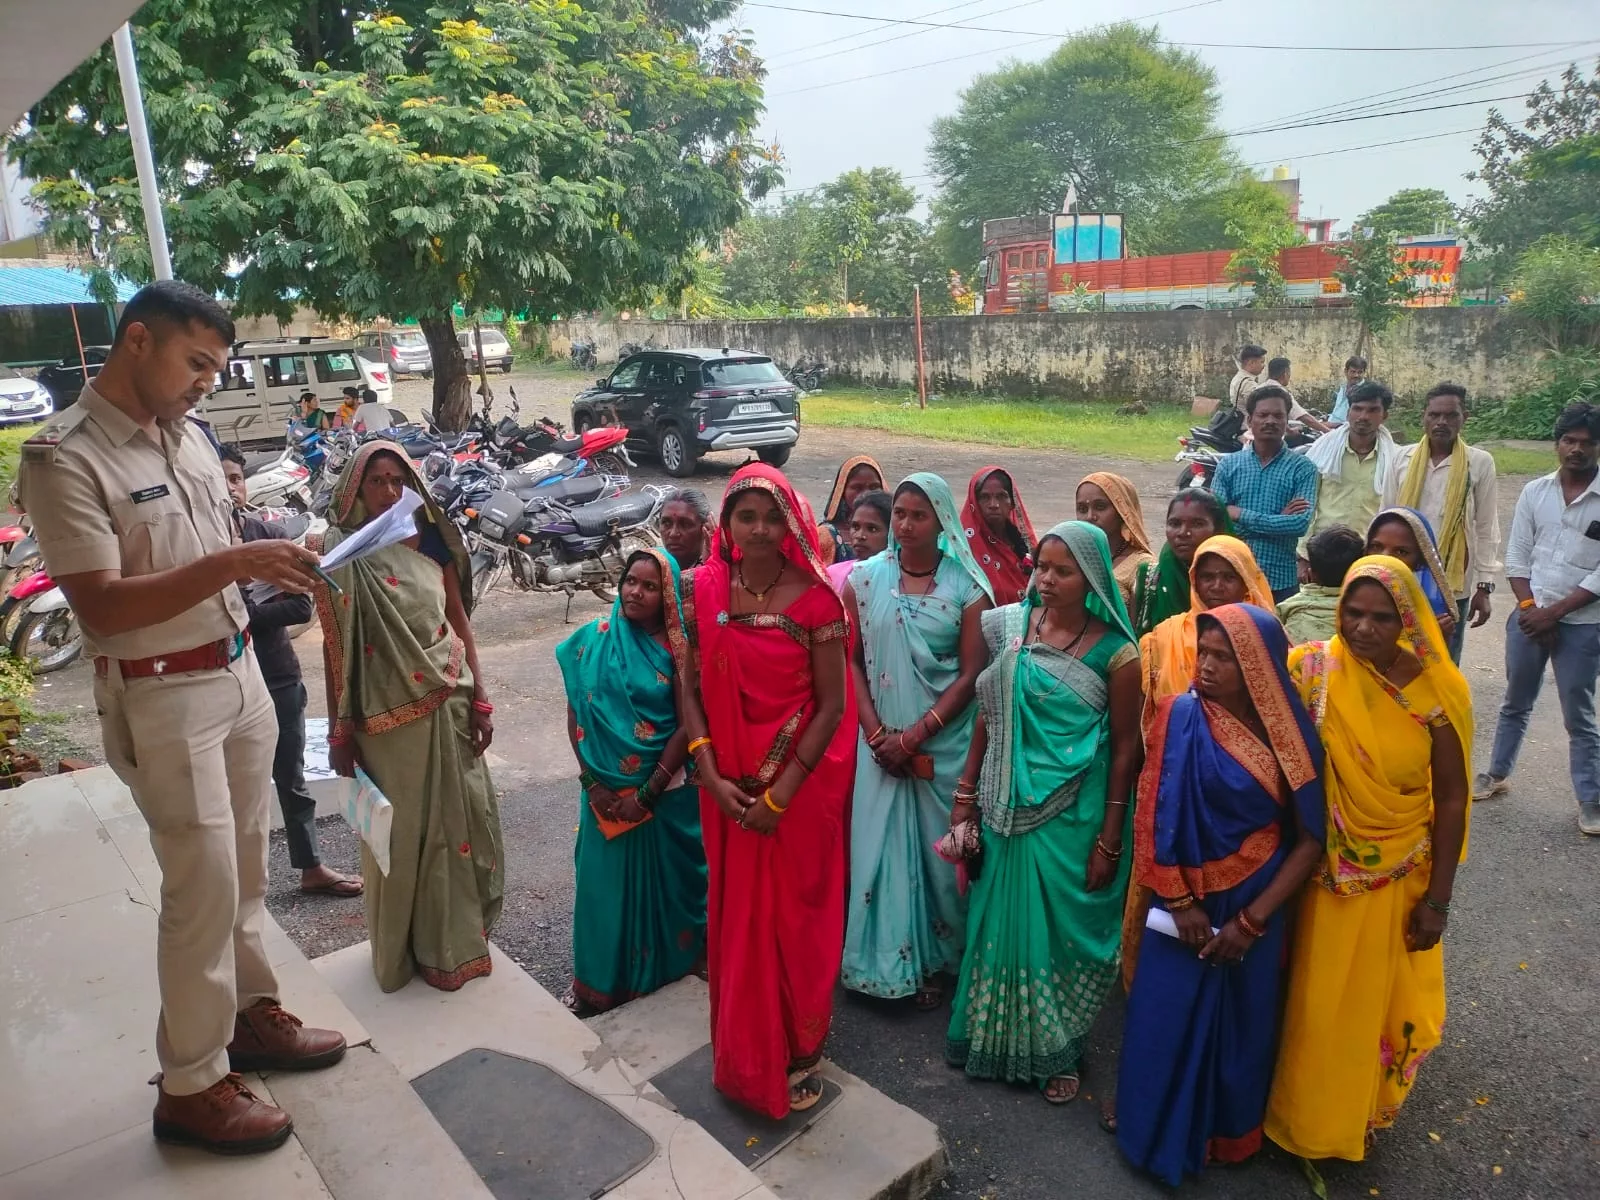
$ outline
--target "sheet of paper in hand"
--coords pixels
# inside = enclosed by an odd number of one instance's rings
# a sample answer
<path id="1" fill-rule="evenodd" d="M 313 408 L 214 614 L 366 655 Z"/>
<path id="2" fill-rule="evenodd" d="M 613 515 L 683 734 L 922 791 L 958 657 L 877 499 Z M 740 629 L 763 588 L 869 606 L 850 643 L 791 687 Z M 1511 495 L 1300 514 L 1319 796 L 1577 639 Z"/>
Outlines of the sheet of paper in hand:
<path id="1" fill-rule="evenodd" d="M 1176 922 L 1169 911 L 1152 906 L 1147 915 L 1145 923 L 1146 928 L 1166 935 L 1175 938 L 1179 936 Z M 1219 931 L 1216 927 L 1212 927 L 1211 931 L 1214 937 Z"/>
<path id="2" fill-rule="evenodd" d="M 406 487 L 400 499 L 387 511 L 348 536 L 322 557 L 321 566 L 324 571 L 331 571 L 369 554 L 417 535 L 418 531 L 414 514 L 424 501 L 412 488 Z"/>

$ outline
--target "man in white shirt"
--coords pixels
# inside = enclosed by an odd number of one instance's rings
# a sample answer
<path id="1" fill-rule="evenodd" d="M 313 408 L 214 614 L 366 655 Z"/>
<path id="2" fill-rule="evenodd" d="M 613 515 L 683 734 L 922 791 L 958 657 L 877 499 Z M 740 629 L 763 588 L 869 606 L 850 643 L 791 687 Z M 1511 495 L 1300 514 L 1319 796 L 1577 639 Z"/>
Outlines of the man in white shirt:
<path id="1" fill-rule="evenodd" d="M 1440 589 L 1457 602 L 1457 624 L 1449 640 L 1452 659 L 1459 665 L 1469 610 L 1474 628 L 1482 627 L 1491 617 L 1491 596 L 1500 567 L 1499 554 L 1500 538 L 1495 463 L 1490 453 L 1467 445 L 1460 437 L 1466 416 L 1466 388 L 1444 381 L 1428 391 L 1423 418 L 1425 437 L 1421 443 L 1401 449 L 1387 476 L 1380 506 L 1402 505 L 1422 512 L 1431 526 L 1450 579 L 1437 581 Z M 1418 454 L 1423 456 L 1416 472 L 1411 469 Z"/>
<path id="2" fill-rule="evenodd" d="M 1499 715 L 1489 771 L 1475 777 L 1474 799 L 1487 799 L 1506 790 L 1542 683 L 1546 662 L 1552 663 L 1568 737 L 1570 774 L 1580 808 L 1579 827 L 1585 835 L 1600 836 L 1600 729 L 1596 725 L 1595 698 L 1600 666 L 1600 407 L 1580 402 L 1565 409 L 1554 426 L 1560 470 L 1526 484 L 1517 502 L 1506 553 L 1506 573 L 1519 605 L 1507 627 L 1505 660 L 1507 689 Z"/>

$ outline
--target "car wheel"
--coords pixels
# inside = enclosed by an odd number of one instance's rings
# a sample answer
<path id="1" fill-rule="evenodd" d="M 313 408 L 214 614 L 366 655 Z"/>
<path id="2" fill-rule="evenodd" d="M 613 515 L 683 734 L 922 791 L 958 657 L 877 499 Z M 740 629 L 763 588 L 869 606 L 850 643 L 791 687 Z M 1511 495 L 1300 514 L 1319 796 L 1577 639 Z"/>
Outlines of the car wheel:
<path id="1" fill-rule="evenodd" d="M 790 457 L 793 449 L 793 445 L 786 445 L 761 448 L 757 451 L 758 457 L 763 464 L 777 468 L 780 468 L 786 464 Z"/>
<path id="2" fill-rule="evenodd" d="M 657 452 L 664 469 L 671 476 L 681 478 L 692 476 L 696 468 L 696 452 L 677 425 L 664 425 L 659 430 L 656 441 Z"/>
<path id="3" fill-rule="evenodd" d="M 587 412 L 579 414 L 574 414 L 572 424 L 574 436 L 581 436 L 592 427 L 591 415 Z"/>

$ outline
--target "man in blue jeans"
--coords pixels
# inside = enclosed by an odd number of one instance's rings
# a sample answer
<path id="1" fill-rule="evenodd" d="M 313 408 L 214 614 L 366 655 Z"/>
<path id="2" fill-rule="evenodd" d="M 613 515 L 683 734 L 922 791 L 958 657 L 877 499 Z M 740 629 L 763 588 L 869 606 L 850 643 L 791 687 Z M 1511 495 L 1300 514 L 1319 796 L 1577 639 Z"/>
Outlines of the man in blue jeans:
<path id="1" fill-rule="evenodd" d="M 1588 836 L 1600 836 L 1600 732 L 1596 723 L 1595 700 L 1600 664 L 1600 407 L 1580 402 L 1565 409 L 1554 425 L 1559 471 L 1528 483 L 1517 501 L 1504 564 L 1518 606 L 1507 625 L 1505 659 L 1507 688 L 1498 721 L 1489 771 L 1475 777 L 1474 800 L 1485 800 L 1506 791 L 1542 683 L 1546 662 L 1552 663 L 1569 744 L 1570 775 L 1579 805 L 1579 830 Z"/>

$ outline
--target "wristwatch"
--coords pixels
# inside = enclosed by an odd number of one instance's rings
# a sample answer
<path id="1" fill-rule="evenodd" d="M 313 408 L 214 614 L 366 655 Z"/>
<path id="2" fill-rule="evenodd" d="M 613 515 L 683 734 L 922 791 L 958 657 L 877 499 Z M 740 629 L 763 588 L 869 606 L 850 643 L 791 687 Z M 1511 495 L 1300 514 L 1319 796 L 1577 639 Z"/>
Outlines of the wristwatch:
<path id="1" fill-rule="evenodd" d="M 1476 591 L 1492 594 L 1495 590 L 1496 585 L 1492 582 L 1479 582 L 1476 586 Z"/>

